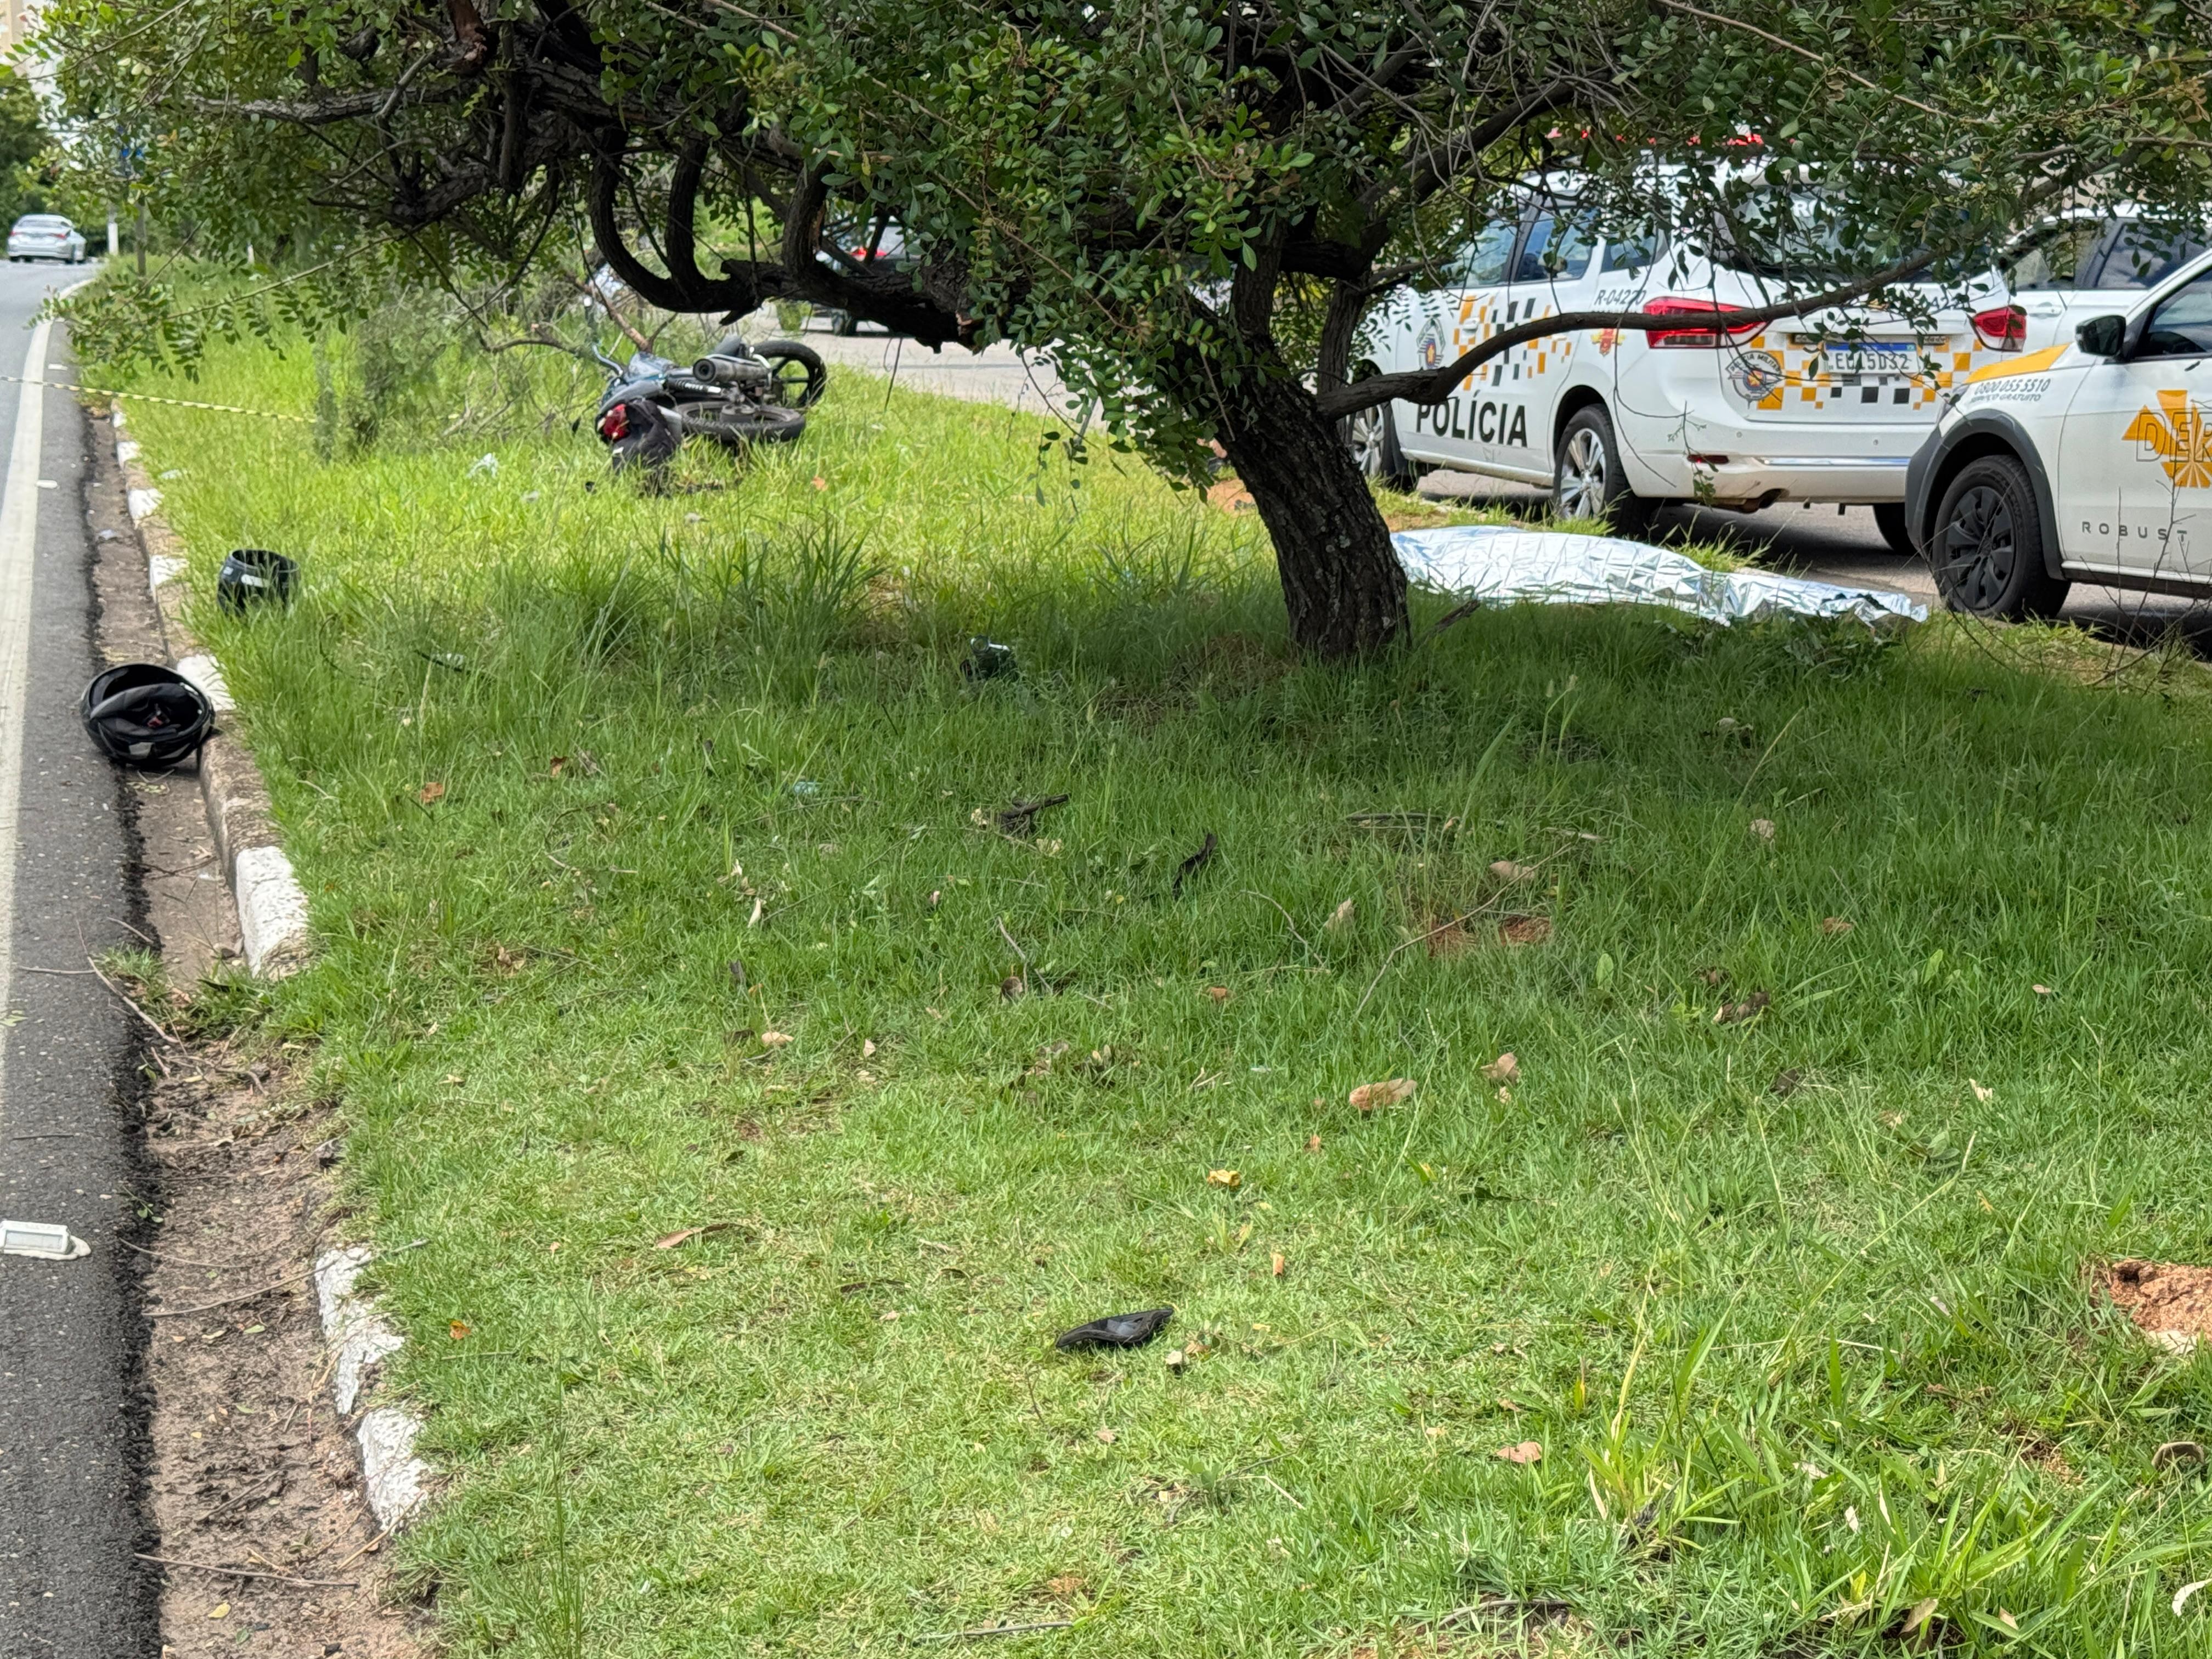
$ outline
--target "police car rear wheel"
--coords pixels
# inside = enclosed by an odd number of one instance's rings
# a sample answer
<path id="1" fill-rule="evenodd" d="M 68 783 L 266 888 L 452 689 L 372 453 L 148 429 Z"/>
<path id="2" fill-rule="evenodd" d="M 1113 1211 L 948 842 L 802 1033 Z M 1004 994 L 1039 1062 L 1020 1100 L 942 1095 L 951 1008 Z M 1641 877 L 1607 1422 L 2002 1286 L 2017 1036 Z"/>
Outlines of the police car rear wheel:
<path id="1" fill-rule="evenodd" d="M 2025 469 L 2010 455 L 1987 455 L 1971 461 L 1949 482 L 1927 549 L 1937 587 L 1948 608 L 1976 616 L 2011 620 L 2057 616 L 2070 585 L 2050 576 L 2045 562 L 2042 529 L 2032 486 Z"/>
<path id="2" fill-rule="evenodd" d="M 1607 519 L 1619 530 L 1639 531 L 1647 526 L 1656 504 L 1635 495 L 1628 486 L 1620 458 L 1618 444 L 1609 416 L 1602 405 L 1592 404 L 1577 411 L 1562 428 L 1555 453 L 1553 508 L 1555 516 L 1568 519 Z"/>
<path id="3" fill-rule="evenodd" d="M 1905 506 L 1901 503 L 1877 503 L 1872 508 L 1875 525 L 1887 546 L 1894 552 L 1909 556 L 1917 556 L 1917 550 L 1911 538 Z"/>
<path id="4" fill-rule="evenodd" d="M 1420 471 L 1405 459 L 1400 447 L 1388 404 L 1356 412 L 1342 422 L 1343 437 L 1363 475 L 1409 493 L 1417 486 Z M 1353 380 L 1364 380 L 1378 371 L 1372 363 L 1364 363 L 1353 373 Z"/>

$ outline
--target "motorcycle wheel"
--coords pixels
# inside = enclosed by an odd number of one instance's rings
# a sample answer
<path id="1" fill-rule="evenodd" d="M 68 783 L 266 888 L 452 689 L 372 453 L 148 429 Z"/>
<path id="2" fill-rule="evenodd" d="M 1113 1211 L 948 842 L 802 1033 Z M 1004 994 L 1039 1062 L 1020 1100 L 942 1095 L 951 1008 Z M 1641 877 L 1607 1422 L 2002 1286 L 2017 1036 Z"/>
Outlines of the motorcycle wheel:
<path id="1" fill-rule="evenodd" d="M 804 410 L 797 409 L 756 405 L 730 407 L 720 411 L 688 410 L 683 417 L 687 430 L 737 448 L 752 444 L 795 441 L 802 434 L 807 420 Z"/>
<path id="2" fill-rule="evenodd" d="M 769 366 L 775 401 L 784 408 L 802 410 L 813 406 L 826 389 L 826 367 L 821 356 L 810 347 L 793 340 L 769 340 L 756 348 L 757 355 Z"/>

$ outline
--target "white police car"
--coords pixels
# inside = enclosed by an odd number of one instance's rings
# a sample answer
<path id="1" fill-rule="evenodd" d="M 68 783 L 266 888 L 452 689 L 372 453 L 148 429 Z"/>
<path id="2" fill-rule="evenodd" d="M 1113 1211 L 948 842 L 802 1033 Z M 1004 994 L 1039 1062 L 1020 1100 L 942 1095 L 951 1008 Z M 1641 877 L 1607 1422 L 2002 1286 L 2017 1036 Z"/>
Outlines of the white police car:
<path id="1" fill-rule="evenodd" d="M 1907 520 L 1951 608 L 1987 617 L 2053 616 L 2074 580 L 2193 596 L 2212 593 L 2212 254 L 2198 254 L 2143 293 L 2112 295 L 2121 304 L 2076 323 L 2075 337 L 1976 370 L 1959 390 L 1909 470 Z"/>
<path id="2" fill-rule="evenodd" d="M 1439 404 L 1394 403 L 1348 422 L 1355 452 L 1370 474 L 1406 485 L 1427 467 L 1455 468 L 1548 487 L 1563 515 L 1609 515 L 1619 527 L 1637 528 L 1660 501 L 1692 500 L 1749 511 L 1784 500 L 1870 505 L 1892 545 L 1911 552 L 1903 515 L 1906 465 L 1936 418 L 1940 395 L 1971 371 L 2018 351 L 2024 322 L 1993 271 L 1970 286 L 1962 306 L 1935 284 L 1917 290 L 1929 317 L 1921 325 L 1891 312 L 1856 306 L 1785 321 L 1729 327 L 1725 316 L 1820 283 L 1818 271 L 1757 268 L 1747 257 L 1713 258 L 1696 249 L 1601 235 L 1577 214 L 1571 194 L 1536 193 L 1519 215 L 1487 226 L 1433 292 L 1401 292 L 1370 324 L 1363 374 L 1439 366 L 1500 329 L 1563 312 L 1620 308 L 1680 316 L 1680 326 L 1649 332 L 1605 329 L 1537 339 L 1482 366 Z"/>

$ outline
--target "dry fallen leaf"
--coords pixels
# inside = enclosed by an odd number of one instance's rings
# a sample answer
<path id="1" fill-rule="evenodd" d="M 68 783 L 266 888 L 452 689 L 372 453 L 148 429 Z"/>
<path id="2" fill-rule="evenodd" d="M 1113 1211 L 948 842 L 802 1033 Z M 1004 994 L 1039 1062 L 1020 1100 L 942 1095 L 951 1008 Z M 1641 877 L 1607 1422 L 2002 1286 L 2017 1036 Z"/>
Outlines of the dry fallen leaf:
<path id="1" fill-rule="evenodd" d="M 929 895 L 927 902 L 927 908 L 933 910 L 939 907 L 942 898 L 941 890 L 933 890 Z"/>
<path id="2" fill-rule="evenodd" d="M 1938 1606 L 1938 1598 L 1927 1597 L 1915 1604 L 1906 1615 L 1900 1629 L 1900 1635 L 1909 1638 L 1917 1633 L 1936 1614 Z"/>
<path id="3" fill-rule="evenodd" d="M 816 475 L 811 481 L 813 488 L 818 491 L 824 491 L 829 488 L 828 480 L 820 475 Z"/>
<path id="4" fill-rule="evenodd" d="M 1549 918 L 1542 916 L 1514 915 L 1507 917 L 1501 927 L 1501 936 L 1505 943 L 1514 945 L 1541 945 L 1552 937 L 1553 925 Z"/>
<path id="5" fill-rule="evenodd" d="M 1535 878 L 1538 873 L 1536 869 L 1507 860 L 1499 860 L 1491 863 L 1488 867 L 1491 874 L 1503 881 L 1510 883 L 1523 883 Z"/>
<path id="6" fill-rule="evenodd" d="M 2032 984 L 2032 991 L 2039 996 L 2047 997 L 2057 994 L 2053 988 L 2039 983 Z"/>
<path id="7" fill-rule="evenodd" d="M 2179 1589 L 2173 1599 L 2172 1610 L 2176 1616 L 2179 1616 L 2184 1611 L 2190 1599 L 2201 1590 L 2212 1586 L 2212 1579 L 2203 1579 L 2189 1583 Z"/>
<path id="8" fill-rule="evenodd" d="M 1400 1103 L 1410 1098 L 1414 1092 L 1416 1085 L 1413 1079 L 1398 1078 L 1358 1086 L 1350 1091 L 1349 1103 L 1355 1109 L 1364 1114 L 1370 1113 L 1381 1107 Z"/>
<path id="9" fill-rule="evenodd" d="M 467 1322 L 459 1319 L 449 1320 L 449 1338 L 457 1341 L 464 1340 L 472 1334 L 472 1328 Z"/>
<path id="10" fill-rule="evenodd" d="M 550 757 L 550 775 L 556 778 L 562 775 L 563 769 L 567 763 L 567 757 L 557 755 Z"/>
<path id="11" fill-rule="evenodd" d="M 1228 988 L 1218 986 L 1207 988 L 1206 995 L 1218 1005 L 1229 1000 L 1231 994 Z"/>
<path id="12" fill-rule="evenodd" d="M 1287 1265 L 1286 1256 L 1281 1251 L 1275 1251 L 1271 1255 L 1271 1272 L 1273 1278 L 1280 1279 L 1285 1275 Z"/>
<path id="13" fill-rule="evenodd" d="M 1164 1362 L 1169 1369 L 1178 1370 L 1184 1367 L 1187 1362 L 1187 1357 L 1182 1348 L 1170 1349 L 1164 1358 Z"/>
<path id="14" fill-rule="evenodd" d="M 791 1042 L 793 1039 L 790 1035 L 772 1030 L 762 1031 L 760 1041 L 765 1048 L 780 1048 Z"/>
<path id="15" fill-rule="evenodd" d="M 728 1231 L 732 1224 L 726 1220 L 696 1225 L 678 1231 L 655 1239 L 653 1248 L 661 1250 L 672 1249 L 694 1238 Z M 758 1139 L 758 1129 L 755 1125 L 753 1134 L 743 1136 L 749 1139 Z"/>
<path id="16" fill-rule="evenodd" d="M 1512 1051 L 1506 1051 L 1502 1053 L 1492 1061 L 1480 1067 L 1481 1074 L 1491 1082 L 1504 1085 L 1516 1081 L 1518 1077 L 1517 1058 Z"/>
<path id="17" fill-rule="evenodd" d="M 1241 1187 L 1241 1172 L 1232 1169 L 1217 1169 L 1209 1171 L 1206 1178 L 1207 1184 L 1230 1189 L 1235 1189 Z"/>
<path id="18" fill-rule="evenodd" d="M 1346 898 L 1335 909 L 1323 925 L 1325 931 L 1334 933 L 1340 932 L 1351 923 L 1356 911 L 1353 899 Z"/>
<path id="19" fill-rule="evenodd" d="M 1003 1000 L 1011 1000 L 1021 997 L 1026 991 L 1026 981 L 1021 975 L 1014 974 L 1007 976 L 1000 982 L 1000 994 Z"/>
<path id="20" fill-rule="evenodd" d="M 1893 1111 L 1886 1111 L 1878 1115 L 1878 1120 L 1884 1127 L 1894 1129 L 1899 1127 L 1905 1120 L 1905 1115 L 1902 1112 Z"/>
<path id="21" fill-rule="evenodd" d="M 1840 916 L 1831 915 L 1823 919 L 1820 927 L 1822 933 L 1832 936 L 1839 936 L 1850 933 L 1854 928 L 1854 923 Z"/>
<path id="22" fill-rule="evenodd" d="M 1771 842 L 1776 834 L 1776 826 L 1771 819 L 1758 818 L 1752 821 L 1748 828 L 1751 834 L 1760 841 Z"/>
<path id="23" fill-rule="evenodd" d="M 206 1616 L 211 1620 L 220 1620 L 226 1617 L 230 1611 L 230 1604 L 226 1601 L 218 1603 Z"/>
<path id="24" fill-rule="evenodd" d="M 1723 1006 L 1716 1013 L 1715 1023 L 1723 1024 L 1745 1022 L 1752 1018 L 1771 1005 L 1771 998 L 1765 990 L 1753 990 L 1747 999 L 1740 1002 Z"/>
<path id="25" fill-rule="evenodd" d="M 1311 1133 L 1308 1138 L 1305 1149 L 1310 1152 L 1317 1152 L 1322 1149 L 1322 1137 L 1317 1133 Z"/>
<path id="26" fill-rule="evenodd" d="M 1095 1432 L 1095 1438 L 1103 1444 L 1114 1444 L 1118 1437 L 1115 1431 L 1110 1427 L 1102 1425 Z"/>
<path id="27" fill-rule="evenodd" d="M 426 806 L 441 800 L 446 793 L 446 785 L 441 781 L 433 781 L 425 783 L 418 792 L 417 800 Z"/>
<path id="28" fill-rule="evenodd" d="M 872 1058 L 878 1050 L 878 1046 L 872 1039 L 864 1039 L 862 1052 L 863 1059 Z"/>
<path id="29" fill-rule="evenodd" d="M 1994 1089 L 1981 1085 L 1975 1079 L 1969 1078 L 1969 1086 L 1978 1103 L 1986 1103 L 1993 1098 Z"/>
<path id="30" fill-rule="evenodd" d="M 1492 1453 L 1496 1458 L 1522 1466 L 1532 1465 L 1540 1461 L 1544 1452 L 1540 1443 L 1531 1440 L 1498 1448 Z"/>

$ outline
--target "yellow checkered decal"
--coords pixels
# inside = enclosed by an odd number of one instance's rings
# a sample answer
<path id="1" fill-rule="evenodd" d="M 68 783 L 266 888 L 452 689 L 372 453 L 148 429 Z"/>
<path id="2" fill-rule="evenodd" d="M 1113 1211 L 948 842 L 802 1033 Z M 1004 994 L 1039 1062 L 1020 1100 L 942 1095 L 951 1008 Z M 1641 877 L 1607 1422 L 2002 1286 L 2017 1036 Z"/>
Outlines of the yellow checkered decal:
<path id="1" fill-rule="evenodd" d="M 1805 334 L 1763 330 L 1741 349 L 1770 351 L 1784 368 L 1784 383 L 1759 401 L 1759 408 L 1771 410 L 1784 408 L 1793 387 L 1800 404 L 1844 406 L 1844 378 L 1827 369 L 1825 347 Z M 1970 332 L 1968 348 L 1957 349 L 1949 336 L 1929 339 L 1917 356 L 1910 376 L 1879 376 L 1880 383 L 1892 387 L 1899 380 L 1910 390 L 1909 401 L 1894 408 L 1932 409 L 1944 392 L 1974 373 L 2003 369 L 2019 359 L 1986 349 Z M 1544 375 L 1553 364 L 1569 362 L 1577 336 L 1549 336 L 1523 344 L 1464 378 L 1462 389 L 1472 392 L 1478 375 L 1492 385 Z M 1516 314 L 1509 324 L 1505 307 L 1494 295 L 1470 293 L 1462 298 L 1452 343 L 1455 355 L 1526 319 Z M 1530 315 L 1557 315 L 1556 304 Z M 1938 364 L 1930 373 L 1926 367 L 1931 359 Z"/>

